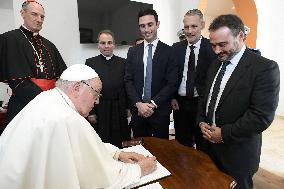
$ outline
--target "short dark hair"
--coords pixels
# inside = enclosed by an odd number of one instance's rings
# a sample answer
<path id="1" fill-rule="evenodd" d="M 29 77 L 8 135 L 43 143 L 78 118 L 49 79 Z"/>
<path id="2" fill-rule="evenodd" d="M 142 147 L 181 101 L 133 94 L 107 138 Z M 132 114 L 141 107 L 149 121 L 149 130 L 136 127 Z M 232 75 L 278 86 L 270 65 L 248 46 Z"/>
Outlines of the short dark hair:
<path id="1" fill-rule="evenodd" d="M 115 41 L 114 34 L 111 30 L 105 29 L 106 30 L 101 30 L 99 33 L 97 39 L 99 43 L 99 37 L 103 34 L 107 34 L 112 36 L 113 40 L 114 43 Z"/>
<path id="2" fill-rule="evenodd" d="M 35 0 L 26 0 L 26 1 L 22 3 L 22 10 L 26 10 L 29 4 L 33 2 L 37 3 L 39 5 L 44 9 L 44 7 L 39 3 Z"/>
<path id="3" fill-rule="evenodd" d="M 226 15 L 221 15 L 214 19 L 210 25 L 208 30 L 210 31 L 208 32 L 214 31 L 222 27 L 228 27 L 231 31 L 235 37 L 239 34 L 240 31 L 244 32 L 244 25 L 242 21 L 238 16 L 230 14 Z"/>
<path id="4" fill-rule="evenodd" d="M 138 16 L 138 20 L 139 22 L 139 18 L 143 16 L 149 15 L 153 15 L 155 19 L 156 22 L 158 22 L 158 16 L 157 12 L 153 9 L 147 8 L 149 9 L 144 9 L 139 11 Z"/>

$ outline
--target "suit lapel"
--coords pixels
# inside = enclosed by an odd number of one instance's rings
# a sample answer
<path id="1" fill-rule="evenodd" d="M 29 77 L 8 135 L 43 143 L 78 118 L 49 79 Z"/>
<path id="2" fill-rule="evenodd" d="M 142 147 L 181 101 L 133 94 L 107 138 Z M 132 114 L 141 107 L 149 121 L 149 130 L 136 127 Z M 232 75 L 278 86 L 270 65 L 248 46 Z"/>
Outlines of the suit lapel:
<path id="1" fill-rule="evenodd" d="M 247 73 L 246 71 L 250 65 L 250 61 L 249 63 L 248 58 L 249 58 L 247 53 L 247 49 L 246 49 L 243 55 L 235 69 L 229 79 L 225 87 L 219 102 L 219 105 L 217 106 L 220 106 L 224 100 L 230 93 L 237 83 L 242 77 L 243 75 Z"/>
<path id="2" fill-rule="evenodd" d="M 155 61 L 156 63 L 158 59 L 159 61 L 159 57 L 160 57 L 162 53 L 160 53 L 162 46 L 161 48 L 162 45 L 160 41 L 158 41 L 156 49 L 153 56 L 153 67 L 155 65 Z"/>
<path id="3" fill-rule="evenodd" d="M 202 37 L 200 46 L 199 50 L 197 63 L 196 68 L 196 72 L 197 74 L 199 70 L 202 65 L 203 61 L 203 57 L 207 56 L 206 53 L 206 46 L 204 38 L 203 39 Z"/>
<path id="4" fill-rule="evenodd" d="M 188 43 L 187 40 L 183 40 L 185 41 L 182 41 L 181 46 L 179 52 L 180 53 L 179 56 L 183 58 L 181 58 L 182 62 L 181 60 L 182 67 L 181 65 L 182 69 L 182 73 L 183 72 L 185 60 L 185 57 Z"/>
<path id="5" fill-rule="evenodd" d="M 136 54 L 137 58 L 138 61 L 137 61 L 140 73 L 142 73 L 143 76 L 144 78 L 144 64 L 143 60 L 144 50 L 144 43 L 143 43 L 139 45 L 138 44 L 137 55 Z"/>
<path id="6" fill-rule="evenodd" d="M 152 65 L 152 74 L 153 76 L 156 72 L 157 71 L 159 70 L 159 66 L 158 62 L 160 62 L 159 60 L 162 55 L 163 57 L 163 47 L 161 42 L 159 41 L 158 41 L 156 49 L 153 56 Z"/>
<path id="7" fill-rule="evenodd" d="M 207 78 L 208 76 L 207 81 L 210 82 L 206 85 L 207 87 L 205 93 L 205 99 L 209 99 L 208 98 L 210 91 L 211 87 L 213 84 L 214 79 L 217 73 L 219 68 L 220 68 L 222 62 L 218 60 L 217 60 L 213 62 L 212 65 L 213 67 L 211 72 L 210 68 L 209 67 L 210 72 L 208 72 Z"/>

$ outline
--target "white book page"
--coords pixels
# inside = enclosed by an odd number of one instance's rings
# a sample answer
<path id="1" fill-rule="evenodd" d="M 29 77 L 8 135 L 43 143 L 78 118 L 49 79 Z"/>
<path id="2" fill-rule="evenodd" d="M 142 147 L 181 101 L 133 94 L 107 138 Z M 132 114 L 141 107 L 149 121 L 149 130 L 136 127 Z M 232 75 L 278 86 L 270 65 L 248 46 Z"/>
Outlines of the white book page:
<path id="1" fill-rule="evenodd" d="M 161 178 L 171 175 L 171 173 L 163 166 L 157 161 L 157 169 L 151 173 L 142 177 L 140 181 L 141 182 L 136 183 L 125 188 L 127 189 L 129 189 L 145 184 Z M 129 152 L 135 152 L 141 154 L 142 154 L 145 156 L 153 156 L 152 154 L 141 145 L 138 145 L 134 146 L 122 149 L 122 151 Z M 158 187 L 157 189 L 159 189 Z"/>

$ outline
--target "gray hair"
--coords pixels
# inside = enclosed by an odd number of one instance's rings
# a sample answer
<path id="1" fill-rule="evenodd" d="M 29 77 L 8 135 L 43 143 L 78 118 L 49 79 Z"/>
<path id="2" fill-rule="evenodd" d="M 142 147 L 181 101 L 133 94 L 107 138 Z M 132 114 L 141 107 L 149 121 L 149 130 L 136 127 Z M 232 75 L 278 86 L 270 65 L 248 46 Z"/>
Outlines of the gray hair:
<path id="1" fill-rule="evenodd" d="M 58 79 L 55 84 L 55 86 L 64 91 L 66 91 L 66 89 L 70 88 L 72 86 L 77 82 L 73 81 L 69 81 L 60 79 Z"/>
<path id="2" fill-rule="evenodd" d="M 72 86 L 79 82 L 84 82 L 88 84 L 90 84 L 90 81 L 94 79 L 93 77 L 92 79 L 79 81 L 70 81 L 59 79 L 56 81 L 55 86 L 57 87 L 63 91 L 67 91 L 68 89 L 72 88 Z"/>
<path id="3" fill-rule="evenodd" d="M 203 16 L 202 12 L 198 9 L 192 9 L 188 11 L 185 15 L 186 16 L 192 16 L 196 15 L 200 17 L 199 18 L 203 21 Z"/>

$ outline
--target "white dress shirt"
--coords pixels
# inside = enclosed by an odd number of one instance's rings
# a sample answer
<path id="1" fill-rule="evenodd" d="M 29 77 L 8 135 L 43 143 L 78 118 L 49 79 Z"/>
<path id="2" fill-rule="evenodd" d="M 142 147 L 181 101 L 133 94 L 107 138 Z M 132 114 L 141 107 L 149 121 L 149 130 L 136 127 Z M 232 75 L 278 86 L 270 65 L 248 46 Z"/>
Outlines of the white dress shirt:
<path id="1" fill-rule="evenodd" d="M 186 83 L 187 79 L 188 65 L 189 58 L 191 50 L 190 51 L 190 46 L 193 45 L 195 46 L 194 50 L 195 58 L 195 68 L 196 68 L 198 60 L 198 57 L 201 43 L 202 35 L 201 37 L 197 43 L 193 44 L 188 43 L 186 51 L 184 66 L 183 73 L 182 81 L 179 87 L 178 94 L 181 96 L 186 96 Z M 195 86 L 194 88 L 194 97 L 197 97 L 198 95 L 196 88 Z"/>

